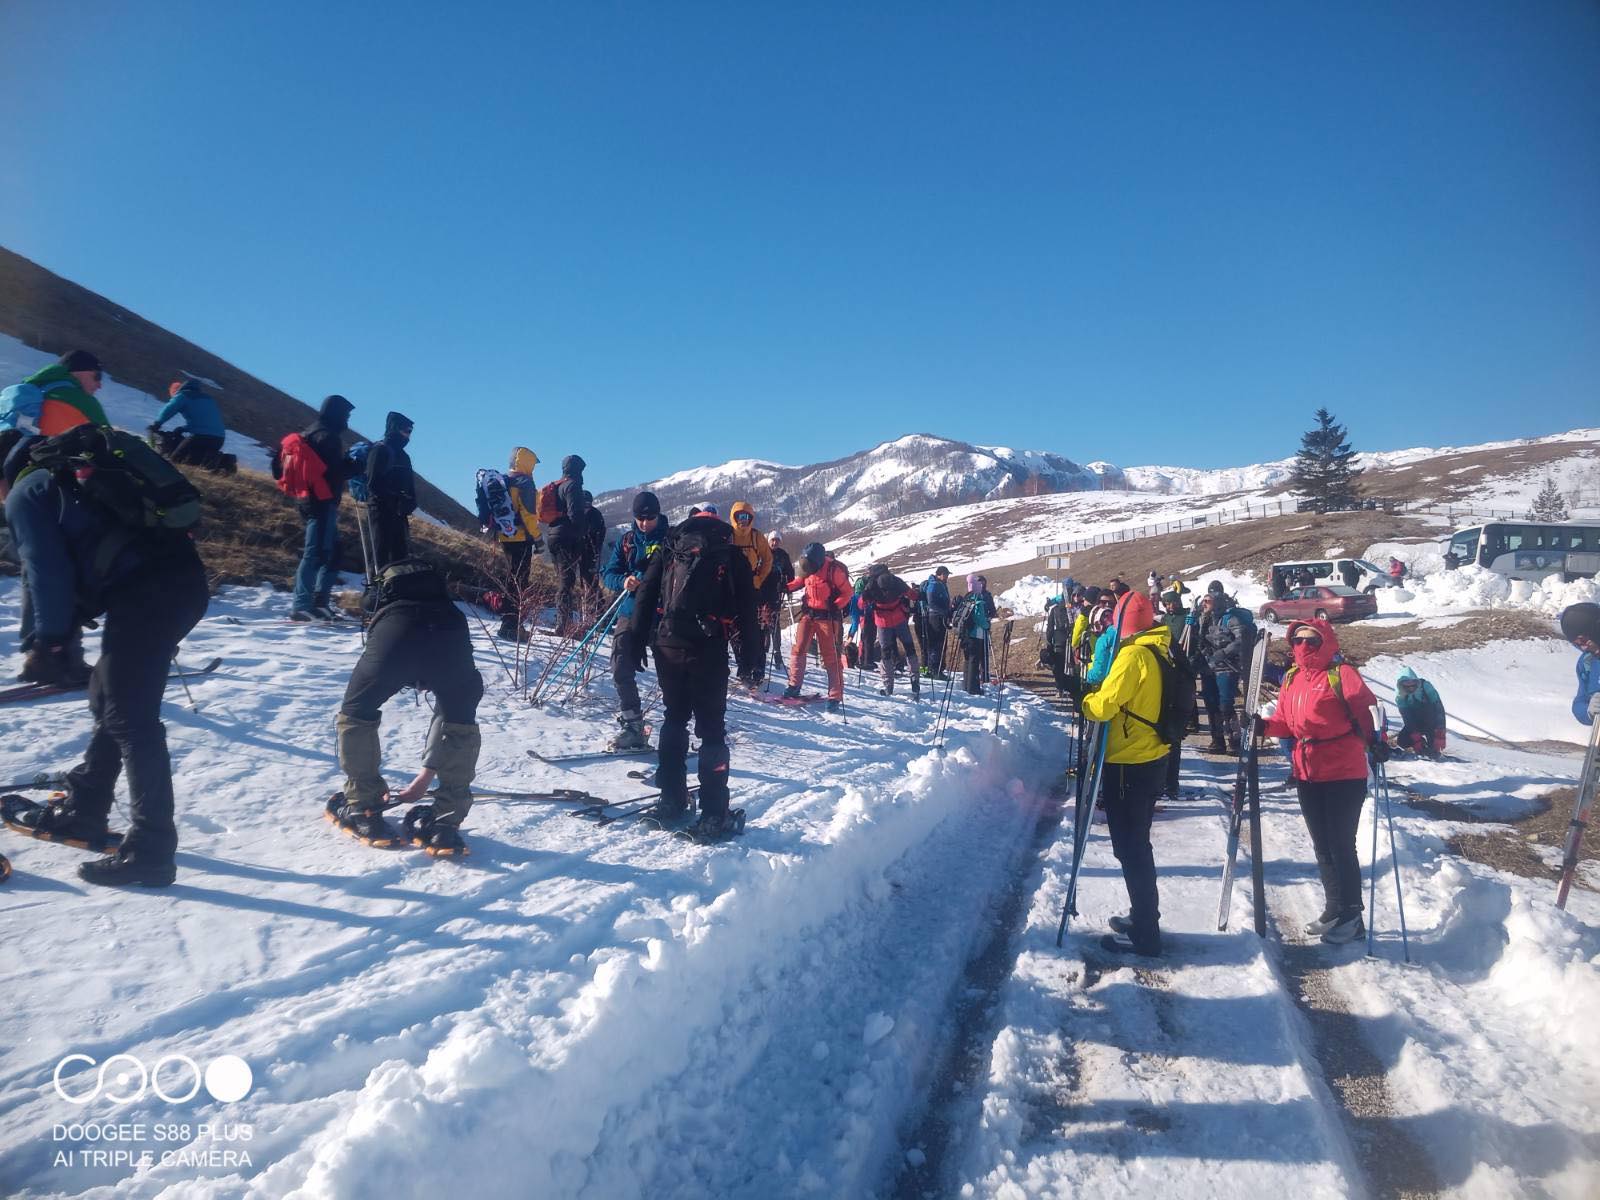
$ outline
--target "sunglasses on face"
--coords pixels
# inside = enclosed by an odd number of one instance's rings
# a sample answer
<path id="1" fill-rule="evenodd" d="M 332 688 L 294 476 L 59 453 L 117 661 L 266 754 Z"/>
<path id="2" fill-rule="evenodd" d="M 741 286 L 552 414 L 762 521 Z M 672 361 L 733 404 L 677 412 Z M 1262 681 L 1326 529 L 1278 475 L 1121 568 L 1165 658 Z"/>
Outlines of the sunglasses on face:
<path id="1" fill-rule="evenodd" d="M 740 524 L 753 522 L 753 516 L 750 514 L 741 513 L 734 519 Z"/>
<path id="2" fill-rule="evenodd" d="M 1313 634 L 1305 636 L 1296 636 L 1293 640 L 1296 644 L 1309 646 L 1314 648 L 1322 645 L 1322 638 L 1318 635 Z"/>

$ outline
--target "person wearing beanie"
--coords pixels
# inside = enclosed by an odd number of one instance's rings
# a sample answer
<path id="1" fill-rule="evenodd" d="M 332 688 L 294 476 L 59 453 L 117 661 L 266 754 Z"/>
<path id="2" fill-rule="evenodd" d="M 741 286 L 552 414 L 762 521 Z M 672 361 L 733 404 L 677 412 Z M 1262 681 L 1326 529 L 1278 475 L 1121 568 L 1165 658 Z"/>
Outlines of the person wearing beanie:
<path id="1" fill-rule="evenodd" d="M 54 436 L 83 424 L 109 426 L 110 422 L 95 395 L 102 387 L 102 369 L 98 359 L 89 351 L 75 350 L 64 354 L 58 361 L 21 380 L 23 390 L 36 389 L 30 393 L 37 402 L 38 412 L 11 410 L 0 416 L 0 425 L 46 436 Z"/>
<path id="2" fill-rule="evenodd" d="M 796 623 L 789 670 L 789 684 L 784 693 L 786 699 L 799 699 L 804 681 L 808 654 L 814 640 L 828 680 L 828 711 L 839 711 L 843 697 L 843 667 L 840 648 L 843 617 L 854 596 L 847 571 L 820 542 L 810 542 L 802 550 L 798 576 L 788 587 L 788 592 L 802 592 L 801 615 Z"/>
<path id="3" fill-rule="evenodd" d="M 633 523 L 614 544 L 601 578 L 608 589 L 624 594 L 613 636 L 611 666 L 617 697 L 621 730 L 609 747 L 620 754 L 649 750 L 636 676 L 645 651 L 634 628 L 635 596 L 650 565 L 661 551 L 668 529 L 656 495 L 644 490 L 634 497 L 632 504 Z"/>
<path id="4" fill-rule="evenodd" d="M 983 695 L 982 683 L 987 681 L 990 640 L 990 627 L 997 613 L 997 606 L 992 594 L 988 592 L 986 578 L 975 571 L 967 576 L 968 592 L 961 600 L 951 620 L 965 653 L 964 674 L 964 689 L 970 695 Z"/>
<path id="5" fill-rule="evenodd" d="M 1213 680 L 1213 687 L 1206 697 L 1211 727 L 1210 753 L 1240 753 L 1243 738 L 1236 712 L 1241 686 L 1249 672 L 1257 631 L 1252 615 L 1223 591 L 1219 582 L 1214 581 L 1203 604 L 1205 611 L 1197 630 L 1198 639 L 1194 644 Z"/>
<path id="6" fill-rule="evenodd" d="M 380 571 L 391 563 L 409 556 L 408 518 L 416 507 L 416 492 L 414 472 L 406 449 L 414 427 L 412 420 L 401 413 L 391 411 L 386 416 L 384 437 L 369 450 L 366 470 L 367 500 L 372 532 L 375 570 Z"/>
<path id="7" fill-rule="evenodd" d="M 1121 867 L 1131 906 L 1128 916 L 1111 918 L 1112 933 L 1100 942 L 1106 950 L 1156 956 L 1162 951 L 1157 874 L 1149 835 L 1157 801 L 1165 780 L 1168 748 L 1155 731 L 1162 707 L 1163 664 L 1170 661 L 1170 629 L 1157 621 L 1148 595 L 1130 590 L 1117 601 L 1108 630 L 1120 646 L 1100 687 L 1086 694 L 1081 703 L 1086 718 L 1106 724 L 1105 762 L 1101 794 L 1114 853 Z"/>
<path id="8" fill-rule="evenodd" d="M 1584 725 L 1593 725 L 1600 717 L 1600 606 L 1586 601 L 1566 607 L 1560 615 L 1560 627 L 1563 635 L 1580 653 L 1576 668 L 1578 686 L 1571 708 L 1574 718 Z"/>
<path id="9" fill-rule="evenodd" d="M 771 568 L 766 578 L 764 590 L 759 598 L 762 607 L 761 619 L 770 641 L 769 647 L 764 650 L 764 663 L 770 660 L 773 669 L 781 675 L 786 675 L 787 667 L 783 660 L 781 623 L 780 619 L 789 586 L 794 580 L 796 574 L 792 559 L 784 546 L 781 533 L 774 531 L 767 536 L 772 558 Z"/>
<path id="10" fill-rule="evenodd" d="M 198 380 L 191 377 L 179 376 L 169 382 L 169 400 L 148 428 L 152 435 L 159 434 L 167 421 L 181 416 L 185 423 L 176 436 L 180 438 L 167 456 L 174 463 L 192 464 L 210 469 L 221 465 L 220 458 L 226 435 L 226 431 L 217 401 L 204 390 Z"/>
<path id="11" fill-rule="evenodd" d="M 299 622 L 336 619 L 331 607 L 331 593 L 340 565 L 337 513 L 348 480 L 360 470 L 343 453 L 343 440 L 354 405 L 341 395 L 331 394 L 322 401 L 317 419 L 301 433 L 287 435 L 272 454 L 272 473 L 281 488 L 294 497 L 305 526 L 303 557 L 296 574 L 290 619 Z M 302 479 L 306 481 L 305 490 L 295 490 Z"/>
<path id="12" fill-rule="evenodd" d="M 560 577 L 560 588 L 557 600 L 556 627 L 559 636 L 569 637 L 579 635 L 588 626 L 587 618 L 577 620 L 579 589 L 584 600 L 595 594 L 596 580 L 587 549 L 592 532 L 589 511 L 592 506 L 586 499 L 583 477 L 587 464 L 581 456 L 572 453 L 562 460 L 562 475 L 554 490 L 556 515 L 546 523 L 546 539 Z"/>
<path id="13" fill-rule="evenodd" d="M 946 566 L 938 566 L 921 587 L 926 632 L 924 649 L 925 673 L 931 678 L 942 681 L 949 679 L 945 664 L 949 628 L 953 610 L 948 584 L 950 572 Z"/>

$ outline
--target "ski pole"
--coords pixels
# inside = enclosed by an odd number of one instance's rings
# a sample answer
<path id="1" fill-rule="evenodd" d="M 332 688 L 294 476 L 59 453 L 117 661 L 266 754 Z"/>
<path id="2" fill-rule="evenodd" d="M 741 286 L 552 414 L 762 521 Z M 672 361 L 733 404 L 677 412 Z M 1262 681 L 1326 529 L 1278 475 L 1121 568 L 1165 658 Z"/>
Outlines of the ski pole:
<path id="1" fill-rule="evenodd" d="M 1565 908 L 1570 887 L 1576 874 L 1582 840 L 1600 781 L 1600 721 L 1594 721 L 1579 781 L 1578 790 L 1563 849 L 1563 857 L 1556 906 L 1561 909 Z"/>
<path id="2" fill-rule="evenodd" d="M 1095 764 L 1086 777 L 1082 773 L 1078 778 L 1074 812 L 1073 847 L 1067 892 L 1058 929 L 1057 946 L 1062 947 L 1070 916 L 1075 912 L 1076 892 L 1080 869 L 1093 820 L 1094 806 L 1100 786 L 1099 776 L 1105 752 L 1104 725 L 1100 724 L 1093 735 L 1097 748 L 1090 756 Z"/>
<path id="3" fill-rule="evenodd" d="M 1374 957 L 1376 879 L 1378 871 L 1378 831 L 1377 794 L 1374 795 L 1372 847 L 1369 875 L 1368 923 L 1367 934 L 1367 957 Z M 1374 783 L 1374 792 L 1376 793 L 1377 763 L 1369 756 L 1369 767 Z"/>
<path id="4" fill-rule="evenodd" d="M 602 618 L 604 624 L 598 636 L 591 641 L 587 653 L 582 659 L 574 673 L 568 696 L 569 701 L 574 699 L 581 685 L 586 682 L 590 667 L 600 647 L 617 622 L 620 612 L 620 600 L 609 609 L 609 618 Z"/>
<path id="5" fill-rule="evenodd" d="M 188 700 L 191 711 L 198 711 L 194 698 L 188 684 L 186 674 L 178 660 L 176 649 L 172 658 L 173 667 Z"/>
<path id="6" fill-rule="evenodd" d="M 565 657 L 561 659 L 557 665 L 543 677 L 530 698 L 530 702 L 537 703 L 548 690 L 553 690 L 550 680 L 559 681 L 568 665 L 584 651 L 597 634 L 602 633 L 601 623 L 611 616 L 613 610 L 619 607 L 626 593 L 621 593 L 610 607 L 575 646 L 571 647 Z"/>
<path id="7" fill-rule="evenodd" d="M 513 688 L 517 686 L 518 679 L 516 674 L 506 662 L 476 605 L 468 606 L 483 629 L 486 637 L 500 664 L 507 673 Z"/>
<path id="8" fill-rule="evenodd" d="M 1397 893 L 1397 909 L 1402 936 L 1403 954 L 1406 962 L 1410 964 L 1408 933 L 1403 904 L 1403 895 L 1391 798 L 1387 782 L 1385 765 L 1379 762 L 1378 767 L 1379 786 L 1384 806 L 1391 848 L 1391 857 Z M 1376 811 L 1373 819 L 1376 826 Z"/>

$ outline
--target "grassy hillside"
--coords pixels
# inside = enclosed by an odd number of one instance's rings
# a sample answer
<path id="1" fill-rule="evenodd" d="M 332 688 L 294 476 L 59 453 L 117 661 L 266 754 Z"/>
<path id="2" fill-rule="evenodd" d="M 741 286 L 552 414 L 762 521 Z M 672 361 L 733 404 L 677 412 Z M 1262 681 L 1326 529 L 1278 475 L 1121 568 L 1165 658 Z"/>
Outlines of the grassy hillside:
<path id="1" fill-rule="evenodd" d="M 74 348 L 90 349 L 117 380 L 162 398 L 174 372 L 181 369 L 217 382 L 228 426 L 270 447 L 288 432 L 305 427 L 315 415 L 313 408 L 186 340 L 0 246 L 0 331 L 52 356 Z M 419 476 L 418 495 L 421 508 L 464 531 L 477 528 L 473 513 Z M 353 395 L 364 419 L 382 421 L 382 412 Z M 338 381 L 330 381 L 329 391 L 339 391 Z"/>

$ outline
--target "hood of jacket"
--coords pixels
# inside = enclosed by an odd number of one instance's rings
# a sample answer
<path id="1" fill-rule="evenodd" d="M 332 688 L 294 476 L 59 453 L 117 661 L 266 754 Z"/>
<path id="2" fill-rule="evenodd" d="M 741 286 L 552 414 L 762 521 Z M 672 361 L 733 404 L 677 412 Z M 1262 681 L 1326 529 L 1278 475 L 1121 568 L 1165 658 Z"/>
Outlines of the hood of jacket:
<path id="1" fill-rule="evenodd" d="M 575 453 L 564 457 L 561 464 L 562 476 L 567 479 L 580 480 L 587 465 L 584 459 Z"/>
<path id="2" fill-rule="evenodd" d="M 513 449 L 510 459 L 510 470 L 514 473 L 524 474 L 531 477 L 540 460 L 530 448 L 518 446 Z"/>
<path id="3" fill-rule="evenodd" d="M 728 520 L 736 526 L 736 519 L 742 513 L 749 513 L 752 518 L 752 527 L 754 526 L 755 510 L 752 505 L 745 501 L 738 501 L 730 509 Z"/>
<path id="4" fill-rule="evenodd" d="M 715 516 L 701 514 L 688 518 L 674 531 L 679 534 L 697 533 L 707 538 L 709 544 L 731 544 L 733 531 L 727 523 Z"/>
<path id="5" fill-rule="evenodd" d="M 349 418 L 355 406 L 341 395 L 333 394 L 328 396 L 322 401 L 318 414 L 319 422 L 332 431 L 342 431 L 348 427 Z"/>
<path id="6" fill-rule="evenodd" d="M 1130 640 L 1152 628 L 1156 623 L 1153 608 L 1146 593 L 1130 591 L 1119 600 L 1115 608 L 1113 622 L 1120 640 Z"/>
<path id="7" fill-rule="evenodd" d="M 1310 619 L 1290 622 L 1286 635 L 1291 643 L 1293 662 L 1308 671 L 1325 672 L 1339 653 L 1339 644 L 1333 625 L 1326 620 Z M 1322 644 L 1314 649 L 1309 649 L 1293 644 L 1297 629 L 1312 628 L 1322 637 Z"/>
<path id="8" fill-rule="evenodd" d="M 385 417 L 385 438 L 401 435 L 409 438 L 415 423 L 408 417 L 398 411 L 390 411 Z"/>

